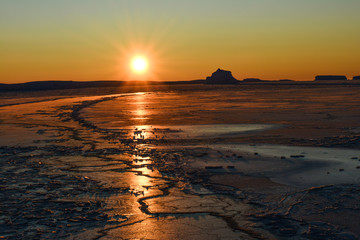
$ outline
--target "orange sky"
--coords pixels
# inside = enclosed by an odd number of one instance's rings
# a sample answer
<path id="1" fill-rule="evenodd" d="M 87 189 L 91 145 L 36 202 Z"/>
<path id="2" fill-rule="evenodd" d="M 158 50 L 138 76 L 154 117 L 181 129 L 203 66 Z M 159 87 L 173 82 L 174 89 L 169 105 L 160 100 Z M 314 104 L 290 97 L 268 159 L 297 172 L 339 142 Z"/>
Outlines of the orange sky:
<path id="1" fill-rule="evenodd" d="M 195 0 L 191 1 L 139 0 L 135 1 L 107 0 L 102 1 L 88 0 L 69 1 L 17 0 L 18 1 L 0 1 L 0 48 L 1 52 L 0 65 L 0 83 L 10 83 L 43 80 L 183 80 L 203 79 L 219 67 L 233 72 L 234 77 L 240 80 L 244 78 L 312 80 L 316 74 L 340 74 L 349 76 L 360 75 L 360 41 L 359 20 L 360 0 L 319 0 L 315 1 L 263 0 L 246 1 L 242 0 Z M 136 55 L 142 55 L 148 58 L 149 67 L 146 74 L 136 74 L 130 70 L 130 61 Z"/>

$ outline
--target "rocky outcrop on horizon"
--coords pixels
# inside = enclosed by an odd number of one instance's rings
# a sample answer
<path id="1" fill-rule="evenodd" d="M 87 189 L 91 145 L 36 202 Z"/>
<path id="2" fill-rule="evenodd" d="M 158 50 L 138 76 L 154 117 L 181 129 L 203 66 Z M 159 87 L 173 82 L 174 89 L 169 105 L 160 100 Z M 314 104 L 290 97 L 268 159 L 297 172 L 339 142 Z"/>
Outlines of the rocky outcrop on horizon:
<path id="1" fill-rule="evenodd" d="M 353 80 L 360 80 L 360 76 L 355 76 L 354 75 Z"/>
<path id="2" fill-rule="evenodd" d="M 347 79 L 347 77 L 343 75 L 319 75 L 315 77 L 315 81 L 346 81 Z"/>
<path id="3" fill-rule="evenodd" d="M 206 78 L 205 83 L 206 84 L 238 84 L 239 82 L 239 81 L 235 79 L 232 75 L 231 71 L 229 71 L 223 70 L 219 68 L 216 72 L 214 72 L 211 76 Z"/>

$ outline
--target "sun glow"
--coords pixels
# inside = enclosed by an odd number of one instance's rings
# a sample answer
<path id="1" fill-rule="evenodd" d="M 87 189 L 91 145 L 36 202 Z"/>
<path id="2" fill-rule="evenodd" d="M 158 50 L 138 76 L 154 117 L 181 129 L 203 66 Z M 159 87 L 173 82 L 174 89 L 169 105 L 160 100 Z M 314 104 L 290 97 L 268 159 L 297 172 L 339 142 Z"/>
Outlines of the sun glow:
<path id="1" fill-rule="evenodd" d="M 131 67 L 134 73 L 140 74 L 146 72 L 146 71 L 148 67 L 148 63 L 147 59 L 141 56 L 136 56 L 138 57 L 134 57 L 131 62 Z"/>
<path id="2" fill-rule="evenodd" d="M 158 81 L 161 75 L 167 72 L 167 65 L 164 63 L 169 61 L 165 60 L 166 56 L 166 51 L 161 48 L 162 47 L 155 43 L 148 43 L 146 44 L 142 43 L 132 42 L 130 43 L 118 44 L 114 44 L 118 50 L 117 62 L 116 67 L 117 74 L 116 78 L 128 81 Z"/>

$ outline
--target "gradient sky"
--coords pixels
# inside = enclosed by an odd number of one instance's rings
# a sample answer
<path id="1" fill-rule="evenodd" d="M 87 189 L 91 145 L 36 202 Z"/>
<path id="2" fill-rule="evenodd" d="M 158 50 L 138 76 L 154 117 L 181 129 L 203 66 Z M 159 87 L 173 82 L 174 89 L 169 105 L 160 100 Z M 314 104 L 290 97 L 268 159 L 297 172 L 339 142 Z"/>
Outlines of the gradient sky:
<path id="1" fill-rule="evenodd" d="M 144 78 L 151 80 L 188 80 L 205 78 L 219 67 L 231 71 L 237 79 L 256 77 L 263 79 L 281 79 L 312 80 L 316 74 L 343 74 L 349 77 L 360 74 L 360 0 L 184 0 L 180 1 L 164 0 L 53 0 L 0 0 L 0 83 L 9 83 L 42 80 L 115 80 L 143 78 L 130 73 L 128 64 L 132 56 L 139 54 L 149 57 L 150 71 Z"/>

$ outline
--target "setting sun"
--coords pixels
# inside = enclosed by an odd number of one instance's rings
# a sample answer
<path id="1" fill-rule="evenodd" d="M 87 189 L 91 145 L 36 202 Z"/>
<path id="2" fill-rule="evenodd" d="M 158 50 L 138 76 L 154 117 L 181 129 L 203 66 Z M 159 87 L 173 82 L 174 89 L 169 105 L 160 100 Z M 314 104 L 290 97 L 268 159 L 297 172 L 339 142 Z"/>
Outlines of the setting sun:
<path id="1" fill-rule="evenodd" d="M 131 62 L 131 66 L 132 70 L 136 73 L 143 73 L 147 70 L 148 64 L 148 62 L 146 58 L 137 56 L 139 57 L 137 57 L 133 58 Z"/>

